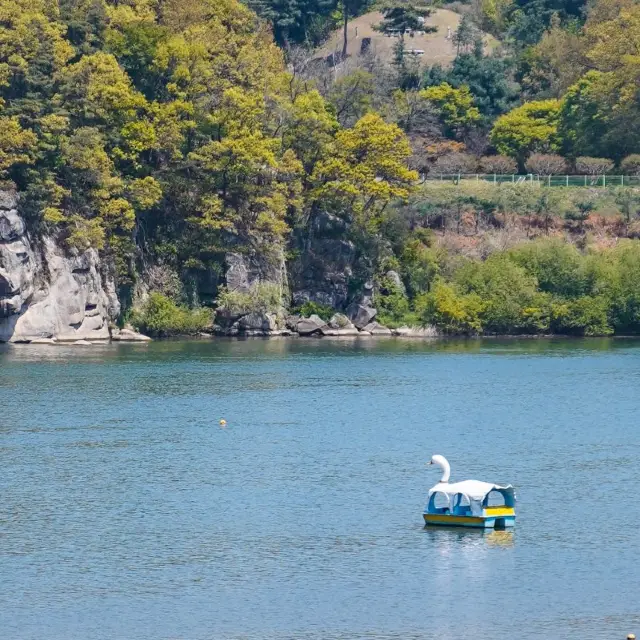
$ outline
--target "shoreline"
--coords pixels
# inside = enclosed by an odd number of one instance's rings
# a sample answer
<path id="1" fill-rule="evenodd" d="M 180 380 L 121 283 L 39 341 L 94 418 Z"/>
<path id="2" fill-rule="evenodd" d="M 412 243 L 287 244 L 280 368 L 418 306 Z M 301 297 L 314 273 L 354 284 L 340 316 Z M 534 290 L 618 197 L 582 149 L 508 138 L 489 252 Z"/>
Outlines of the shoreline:
<path id="1" fill-rule="evenodd" d="M 52 346 L 56 347 L 79 346 L 108 346 L 120 344 L 128 344 L 147 345 L 152 342 L 203 342 L 207 341 L 238 342 L 250 340 L 296 340 L 300 339 L 306 342 L 316 341 L 345 342 L 379 340 L 423 341 L 436 342 L 493 340 L 497 341 L 534 340 L 600 340 L 604 339 L 619 340 L 640 340 L 640 335 L 579 336 L 568 334 L 500 334 L 471 336 L 467 335 L 433 335 L 423 336 L 395 334 L 387 335 L 300 335 L 296 334 L 260 335 L 242 335 L 228 336 L 211 334 L 193 335 L 185 334 L 151 338 L 144 336 L 140 339 L 119 340 L 107 339 L 79 339 L 75 340 L 50 338 L 28 341 L 0 342 L 0 346 Z"/>

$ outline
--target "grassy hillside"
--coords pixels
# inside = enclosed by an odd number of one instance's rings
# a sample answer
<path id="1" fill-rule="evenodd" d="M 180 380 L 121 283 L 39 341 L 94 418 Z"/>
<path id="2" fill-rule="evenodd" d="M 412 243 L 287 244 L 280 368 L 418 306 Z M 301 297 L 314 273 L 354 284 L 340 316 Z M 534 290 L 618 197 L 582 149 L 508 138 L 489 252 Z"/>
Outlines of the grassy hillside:
<path id="1" fill-rule="evenodd" d="M 449 27 L 452 35 L 459 28 L 461 15 L 448 9 L 437 9 L 428 17 L 427 22 L 439 29 L 434 33 L 418 33 L 406 36 L 406 46 L 408 50 L 416 49 L 424 51 L 424 55 L 416 56 L 421 65 L 431 65 L 437 63 L 449 66 L 456 56 L 456 47 L 451 38 L 447 38 Z M 348 26 L 348 56 L 359 57 L 363 38 L 371 38 L 371 51 L 388 64 L 392 61 L 394 48 L 398 36 L 387 36 L 374 29 L 374 25 L 380 24 L 383 19 L 382 13 L 374 11 L 350 20 Z M 343 30 L 339 28 L 333 32 L 326 43 L 317 50 L 317 54 L 324 57 L 342 50 L 343 42 Z M 482 34 L 486 52 L 493 50 L 498 44 L 497 40 L 489 34 Z"/>

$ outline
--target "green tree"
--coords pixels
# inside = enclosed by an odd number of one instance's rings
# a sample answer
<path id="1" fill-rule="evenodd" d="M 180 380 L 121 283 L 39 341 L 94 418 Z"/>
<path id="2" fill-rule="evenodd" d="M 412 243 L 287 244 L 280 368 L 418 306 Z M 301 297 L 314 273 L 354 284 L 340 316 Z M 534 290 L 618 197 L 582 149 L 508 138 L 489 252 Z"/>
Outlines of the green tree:
<path id="1" fill-rule="evenodd" d="M 529 274 L 535 277 L 541 291 L 566 298 L 579 297 L 588 293 L 588 280 L 583 258 L 575 246 L 558 239 L 544 239 L 520 245 L 508 252 L 509 259 L 521 267 Z"/>
<path id="2" fill-rule="evenodd" d="M 526 159 L 533 152 L 548 153 L 558 151 L 560 144 L 558 133 L 558 122 L 561 103 L 556 100 L 546 100 L 525 103 L 497 119 L 492 129 L 490 138 L 492 143 L 501 154 L 512 156 L 518 161 L 520 170 L 523 170 Z"/>
<path id="3" fill-rule="evenodd" d="M 60 18 L 67 27 L 66 37 L 75 49 L 82 54 L 90 54 L 101 48 L 104 44 L 104 40 L 108 25 L 107 8 L 103 0 L 59 0 Z"/>
<path id="4" fill-rule="evenodd" d="M 500 334 L 540 332 L 548 322 L 544 313 L 545 299 L 539 295 L 536 278 L 514 262 L 506 254 L 496 254 L 491 256 L 483 263 L 469 262 L 456 272 L 455 281 L 463 293 L 477 295 L 485 303 L 481 315 L 484 332 Z"/>
<path id="5" fill-rule="evenodd" d="M 501 57 L 494 55 L 484 56 L 481 51 L 472 53 L 463 53 L 457 56 L 448 70 L 431 68 L 422 81 L 427 86 L 439 85 L 445 82 L 457 89 L 467 86 L 474 103 L 487 125 L 497 117 L 514 107 L 519 98 L 519 87 L 511 77 L 513 64 L 509 58 Z"/>
<path id="6" fill-rule="evenodd" d="M 285 148 L 293 150 L 302 163 L 306 173 L 311 176 L 317 162 L 326 157 L 333 142 L 334 137 L 339 128 L 336 118 L 330 111 L 327 104 L 317 91 L 310 91 L 296 96 L 288 110 L 286 124 L 283 130 L 282 142 Z"/>
<path id="7" fill-rule="evenodd" d="M 606 90 L 601 72 L 592 71 L 581 78 L 576 84 L 569 88 L 563 100 L 559 116 L 558 133 L 562 141 L 562 148 L 565 153 L 572 156 L 583 155 L 593 155 L 597 156 L 609 151 L 610 145 L 608 140 L 609 116 L 604 94 Z"/>
<path id="8" fill-rule="evenodd" d="M 441 280 L 437 280 L 431 292 L 420 297 L 416 303 L 416 307 L 425 325 L 434 325 L 443 332 L 456 335 L 476 335 L 482 333 L 483 327 L 481 317 L 485 307 L 481 297 L 474 293 L 465 294 L 460 292 L 457 288 Z"/>
<path id="9" fill-rule="evenodd" d="M 583 17 L 586 4 L 586 0 L 513 0 L 508 11 L 508 34 L 519 46 L 534 44 L 538 42 L 546 29 L 551 23 L 554 16 L 558 16 L 561 21 L 565 23 L 571 20 L 579 19 Z"/>
<path id="10" fill-rule="evenodd" d="M 259 123 L 265 107 L 260 95 L 250 95 L 238 89 L 231 89 L 224 93 L 223 103 L 216 116 L 215 123 L 219 131 L 218 139 L 212 140 L 190 154 L 190 158 L 200 170 L 200 182 L 206 187 L 198 208 L 199 215 L 192 217 L 192 221 L 205 228 L 228 231 L 245 240 L 256 237 L 258 232 L 273 241 L 281 240 L 288 229 L 285 219 L 291 200 L 297 189 L 297 178 L 303 168 L 292 154 L 279 155 L 280 141 L 263 133 Z"/>
<path id="11" fill-rule="evenodd" d="M 419 92 L 419 97 L 431 104 L 438 114 L 446 133 L 452 136 L 459 136 L 466 130 L 480 121 L 480 113 L 474 103 L 471 93 L 468 87 L 464 85 L 457 89 L 446 83 L 426 88 Z"/>
<path id="12" fill-rule="evenodd" d="M 479 31 L 469 14 L 464 14 L 461 19 L 457 29 L 454 33 L 452 39 L 453 44 L 456 46 L 456 53 L 458 57 L 462 53 L 471 51 L 480 38 L 480 51 L 482 51 L 482 43 Z"/>
<path id="13" fill-rule="evenodd" d="M 335 110 L 336 117 L 342 126 L 351 126 L 366 113 L 372 109 L 372 97 L 375 87 L 375 80 L 373 74 L 361 69 L 357 69 L 352 72 L 338 78 L 331 88 L 328 99 Z"/>
<path id="14" fill-rule="evenodd" d="M 377 30 L 388 35 L 397 35 L 402 41 L 407 32 L 415 31 L 436 32 L 437 28 L 433 26 L 424 24 L 424 19 L 431 15 L 432 9 L 428 7 L 409 3 L 407 4 L 392 4 L 382 8 L 383 21 L 375 27 Z"/>
<path id="15" fill-rule="evenodd" d="M 246 4 L 261 17 L 271 23 L 276 41 L 286 49 L 295 43 L 309 43 L 313 45 L 317 45 L 330 28 L 335 25 L 333 13 L 336 7 L 335 0 L 248 0 Z M 348 10 L 356 12 L 362 3 L 358 2 L 355 6 L 350 5 Z"/>
<path id="16" fill-rule="evenodd" d="M 367 114 L 360 119 L 352 129 L 339 131 L 336 135 L 329 157 L 318 163 L 311 178 L 316 186 L 311 194 L 313 205 L 331 205 L 338 210 L 351 212 L 363 227 L 377 228 L 381 222 L 381 216 L 388 204 L 394 199 L 407 197 L 417 179 L 417 174 L 407 168 L 406 162 L 411 153 L 408 141 L 399 127 L 385 123 L 381 117 L 375 114 Z"/>
<path id="17" fill-rule="evenodd" d="M 35 152 L 37 140 L 35 135 L 32 131 L 22 129 L 17 117 L 10 118 L 0 116 L 0 175 L 6 176 L 8 170 L 22 164 L 32 164 L 35 159 Z"/>
<path id="18" fill-rule="evenodd" d="M 559 131 L 565 152 L 573 156 L 584 155 L 611 157 L 618 161 L 628 154 L 637 151 L 640 146 L 640 110 L 637 99 L 637 88 L 640 84 L 640 58 L 636 44 L 640 36 L 640 7 L 634 3 L 602 3 L 592 13 L 584 28 L 583 40 L 586 44 L 586 66 L 591 69 L 569 88 L 562 105 Z M 604 11 L 608 4 L 610 10 Z M 599 16 L 600 11 L 606 15 Z"/>

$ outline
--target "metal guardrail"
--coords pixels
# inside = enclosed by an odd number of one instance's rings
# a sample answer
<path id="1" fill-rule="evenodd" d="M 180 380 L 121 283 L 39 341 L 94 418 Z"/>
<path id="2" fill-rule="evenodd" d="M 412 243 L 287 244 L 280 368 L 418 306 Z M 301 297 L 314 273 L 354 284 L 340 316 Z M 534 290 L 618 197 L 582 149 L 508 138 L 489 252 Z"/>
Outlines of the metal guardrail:
<path id="1" fill-rule="evenodd" d="M 422 177 L 424 181 L 452 182 L 456 184 L 465 181 L 486 182 L 496 184 L 510 183 L 517 184 L 533 184 L 541 186 L 558 187 L 596 187 L 603 188 L 619 186 L 640 187 L 640 176 L 622 175 L 549 175 L 548 176 L 532 174 L 521 175 L 517 174 L 438 174 L 432 173 Z"/>

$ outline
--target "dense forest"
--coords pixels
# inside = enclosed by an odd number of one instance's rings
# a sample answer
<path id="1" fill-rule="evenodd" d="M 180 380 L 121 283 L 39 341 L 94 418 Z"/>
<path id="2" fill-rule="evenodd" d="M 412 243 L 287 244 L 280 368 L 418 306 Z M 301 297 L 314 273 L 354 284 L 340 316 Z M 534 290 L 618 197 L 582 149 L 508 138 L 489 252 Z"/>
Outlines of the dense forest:
<path id="1" fill-rule="evenodd" d="M 640 174 L 640 3 L 628 0 L 479 0 L 431 5 L 402 2 L 381 5 L 353 0 L 87 0 L 0 0 L 0 169 L 5 187 L 20 191 L 22 211 L 34 235 L 54 236 L 71 252 L 95 247 L 116 274 L 124 315 L 156 333 L 199 330 L 212 323 L 209 308 L 332 314 L 372 290 L 379 321 L 389 324 L 432 324 L 450 333 L 638 333 L 640 327 L 640 255 L 637 223 L 640 194 L 635 188 L 566 190 L 538 187 L 433 188 L 419 179 L 432 173 Z M 376 29 L 394 39 L 393 59 L 382 59 L 374 49 L 347 56 L 345 47 L 328 57 L 318 50 L 333 31 L 348 30 L 349 20 L 372 9 L 382 11 Z M 434 31 L 428 20 L 442 6 L 462 15 L 451 41 L 456 53 L 451 65 L 429 64 L 410 54 L 407 41 L 411 33 Z M 257 285 L 247 293 L 224 287 L 229 252 L 273 265 L 287 264 L 286 286 Z M 136 306 L 136 293 L 142 283 L 151 296 Z"/>

